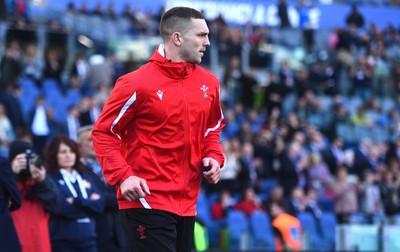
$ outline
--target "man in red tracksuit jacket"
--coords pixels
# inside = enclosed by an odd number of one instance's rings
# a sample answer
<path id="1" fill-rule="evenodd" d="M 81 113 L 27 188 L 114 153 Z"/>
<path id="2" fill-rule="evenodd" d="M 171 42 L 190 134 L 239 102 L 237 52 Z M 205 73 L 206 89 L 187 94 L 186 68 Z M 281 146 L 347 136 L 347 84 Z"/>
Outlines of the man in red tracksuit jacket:
<path id="1" fill-rule="evenodd" d="M 202 14 L 196 10 L 184 7 L 175 7 L 164 13 L 160 23 L 160 32 L 164 43 L 157 48 L 147 64 L 138 69 L 119 78 L 94 127 L 92 135 L 95 151 L 102 166 L 104 175 L 109 184 L 116 186 L 121 217 L 127 233 L 131 251 L 167 251 L 190 252 L 192 247 L 196 206 L 202 175 L 213 185 L 220 180 L 220 169 L 224 163 L 220 142 L 220 133 L 225 123 L 220 105 L 219 90 L 219 82 L 213 74 L 198 65 L 207 48 L 210 44 L 208 36 L 209 30 Z"/>

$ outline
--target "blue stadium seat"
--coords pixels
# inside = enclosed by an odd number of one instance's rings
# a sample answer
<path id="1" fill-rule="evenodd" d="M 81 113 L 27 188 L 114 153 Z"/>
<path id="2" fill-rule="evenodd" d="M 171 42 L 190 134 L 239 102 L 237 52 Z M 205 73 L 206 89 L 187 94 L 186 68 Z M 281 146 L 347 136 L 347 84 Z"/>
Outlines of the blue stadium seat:
<path id="1" fill-rule="evenodd" d="M 265 179 L 267 180 L 263 180 L 261 183 L 260 189 L 261 193 L 266 195 L 269 196 L 271 191 L 274 187 L 278 185 L 278 184 L 277 180 L 273 179 Z"/>
<path id="2" fill-rule="evenodd" d="M 367 219 L 364 213 L 360 212 L 354 212 L 349 215 L 349 224 L 367 224 Z"/>
<path id="3" fill-rule="evenodd" d="M 275 246 L 274 236 L 271 224 L 271 221 L 267 213 L 260 211 L 256 211 L 250 216 L 251 238 L 251 249 L 269 250 L 273 250 Z"/>
<path id="4" fill-rule="evenodd" d="M 42 80 L 42 87 L 43 91 L 45 94 L 53 92 L 61 92 L 60 87 L 59 89 L 59 84 L 57 80 L 52 78 L 46 78 Z"/>
<path id="5" fill-rule="evenodd" d="M 82 97 L 80 91 L 79 91 L 75 89 L 71 89 L 67 91 L 66 95 L 66 99 L 68 102 L 68 106 L 76 105 L 79 104 L 80 101 Z"/>
<path id="6" fill-rule="evenodd" d="M 334 210 L 334 201 L 335 200 L 324 197 L 320 197 L 318 200 L 318 204 L 322 209 L 324 211 L 333 212 Z"/>
<path id="7" fill-rule="evenodd" d="M 206 195 L 203 191 L 199 195 L 197 203 L 196 202 L 197 216 L 198 218 L 203 221 L 206 226 L 208 232 L 209 238 L 209 242 L 210 246 L 215 247 L 213 246 L 218 246 L 220 237 L 220 231 L 222 226 L 222 222 L 220 221 L 216 221 L 212 218 L 211 211 L 211 207 Z"/>
<path id="8" fill-rule="evenodd" d="M 321 235 L 319 232 L 316 220 L 314 216 L 311 213 L 307 212 L 302 212 L 297 215 L 297 217 L 301 224 L 302 230 L 303 240 L 305 240 L 307 244 L 304 244 L 310 248 L 307 249 L 314 250 L 328 251 L 330 250 L 328 242 L 322 239 Z"/>
<path id="9" fill-rule="evenodd" d="M 249 221 L 244 213 L 240 211 L 236 210 L 230 210 L 227 214 L 227 218 L 226 222 L 229 234 L 229 239 L 230 249 L 235 250 L 236 250 L 240 249 L 242 240 L 244 239 L 242 238 L 250 235 Z"/>
<path id="10" fill-rule="evenodd" d="M 334 249 L 336 236 L 335 235 L 337 222 L 336 215 L 332 212 L 324 212 L 320 218 L 319 222 L 321 234 L 322 239 L 328 243 L 329 247 L 329 249 Z"/>
<path id="11" fill-rule="evenodd" d="M 30 110 L 33 109 L 36 101 L 37 96 L 40 94 L 40 90 L 37 87 L 34 81 L 30 78 L 26 77 L 21 77 L 19 83 L 21 87 L 21 94 L 19 97 L 19 101 L 20 103 L 24 121 L 27 122 Z"/>

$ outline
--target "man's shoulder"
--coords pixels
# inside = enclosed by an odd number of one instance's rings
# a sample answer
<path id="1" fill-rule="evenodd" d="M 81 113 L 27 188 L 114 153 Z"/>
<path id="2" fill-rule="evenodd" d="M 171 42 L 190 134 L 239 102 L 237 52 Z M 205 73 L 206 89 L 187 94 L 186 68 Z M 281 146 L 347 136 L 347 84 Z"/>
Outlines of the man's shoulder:
<path id="1" fill-rule="evenodd" d="M 144 78 L 153 76 L 154 72 L 153 70 L 152 72 L 152 68 L 150 63 L 146 63 L 139 68 L 135 70 L 125 74 L 119 77 L 117 82 L 130 82 L 134 81 L 135 82 Z"/>
<path id="2" fill-rule="evenodd" d="M 218 83 L 219 83 L 219 81 L 216 75 L 213 73 L 208 69 L 204 67 L 198 65 L 197 64 L 196 69 L 200 75 L 204 78 L 204 77 L 214 81 Z"/>

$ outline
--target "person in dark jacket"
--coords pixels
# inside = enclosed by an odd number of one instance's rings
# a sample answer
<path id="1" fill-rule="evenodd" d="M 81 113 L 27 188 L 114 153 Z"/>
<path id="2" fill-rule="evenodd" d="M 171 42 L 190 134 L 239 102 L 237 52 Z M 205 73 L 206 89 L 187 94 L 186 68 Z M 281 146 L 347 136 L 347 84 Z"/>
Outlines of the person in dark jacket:
<path id="1" fill-rule="evenodd" d="M 16 140 L 10 143 L 9 154 L 9 159 L 14 175 L 16 173 L 17 185 L 22 195 L 21 208 L 11 213 L 20 241 L 23 252 L 34 252 L 38 251 L 45 252 L 51 252 L 51 248 L 49 230 L 49 220 L 50 212 L 56 212 L 61 210 L 61 202 L 57 188 L 54 182 L 47 175 L 42 160 L 38 155 L 32 152 L 32 144 L 21 140 Z"/>
<path id="2" fill-rule="evenodd" d="M 348 26 L 353 25 L 354 25 L 358 28 L 362 28 L 364 25 L 365 21 L 363 15 L 360 13 L 356 4 L 354 4 L 351 6 L 351 10 L 350 12 L 346 17 L 346 23 Z"/>
<path id="3" fill-rule="evenodd" d="M 62 209 L 57 213 L 52 213 L 50 217 L 50 223 L 49 225 L 52 249 L 53 252 L 97 252 L 95 224 L 94 216 L 104 211 L 104 197 L 97 188 L 92 180 L 85 171 L 83 166 L 80 161 L 80 155 L 79 148 L 76 142 L 64 135 L 56 135 L 49 143 L 46 147 L 45 153 L 47 170 L 51 177 L 57 184 L 62 202 Z"/>
<path id="4" fill-rule="evenodd" d="M 280 0 L 278 4 L 278 16 L 280 20 L 280 27 L 283 28 L 290 28 L 291 26 L 290 20 L 289 18 L 287 2 L 286 0 Z"/>
<path id="5" fill-rule="evenodd" d="M 15 177 L 12 171 L 11 166 L 8 160 L 4 157 L 0 156 L 0 238 L 0 245 L 1 251 L 6 252 L 17 252 L 21 251 L 21 248 L 18 236 L 16 232 L 14 224 L 10 214 L 10 212 L 20 208 L 21 204 L 21 197 L 16 182 Z"/>
<path id="6" fill-rule="evenodd" d="M 99 163 L 93 148 L 93 144 L 91 134 L 94 125 L 87 125 L 80 128 L 78 132 L 78 139 L 77 139 L 81 152 L 82 156 L 81 160 L 85 168 L 86 173 L 92 180 L 97 188 L 103 193 L 105 200 L 105 207 L 104 211 L 95 215 L 97 240 L 97 248 L 99 252 L 118 252 L 127 251 L 127 243 L 121 222 L 118 213 L 118 207 L 115 188 L 109 185 L 106 181 L 102 172 L 102 168 Z"/>

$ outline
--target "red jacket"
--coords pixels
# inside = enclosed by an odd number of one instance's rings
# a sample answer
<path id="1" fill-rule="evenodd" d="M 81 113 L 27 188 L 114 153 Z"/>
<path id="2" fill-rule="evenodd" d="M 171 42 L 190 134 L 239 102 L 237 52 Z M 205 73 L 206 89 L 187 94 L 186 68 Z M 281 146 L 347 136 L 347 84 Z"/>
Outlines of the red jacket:
<path id="1" fill-rule="evenodd" d="M 103 173 L 109 184 L 117 186 L 117 196 L 120 209 L 133 208 L 149 208 L 168 211 L 183 216 L 194 216 L 196 212 L 195 206 L 202 177 L 202 157 L 212 157 L 222 166 L 224 161 L 220 143 L 220 134 L 225 122 L 220 105 L 219 92 L 219 82 L 216 77 L 202 67 L 184 62 L 172 62 L 162 56 L 163 51 L 161 46 L 153 55 L 148 62 L 136 71 L 127 74 L 119 78 L 94 127 L 92 135 L 95 151 L 103 168 Z M 142 199 L 131 202 L 125 201 L 120 193 L 119 186 L 125 179 L 133 175 L 140 177 L 147 181 L 151 194 Z"/>
<path id="2" fill-rule="evenodd" d="M 25 184 L 19 180 L 17 183 L 19 190 L 20 188 L 22 201 L 21 204 L 21 208 L 11 213 L 15 227 L 16 228 L 23 252 L 33 252 L 37 251 L 46 252 L 51 252 L 51 246 L 49 228 L 49 222 L 50 214 L 44 208 L 43 202 L 36 196 L 31 199 L 26 199 L 27 195 L 31 193 L 30 191 L 35 182 L 31 180 Z"/>

